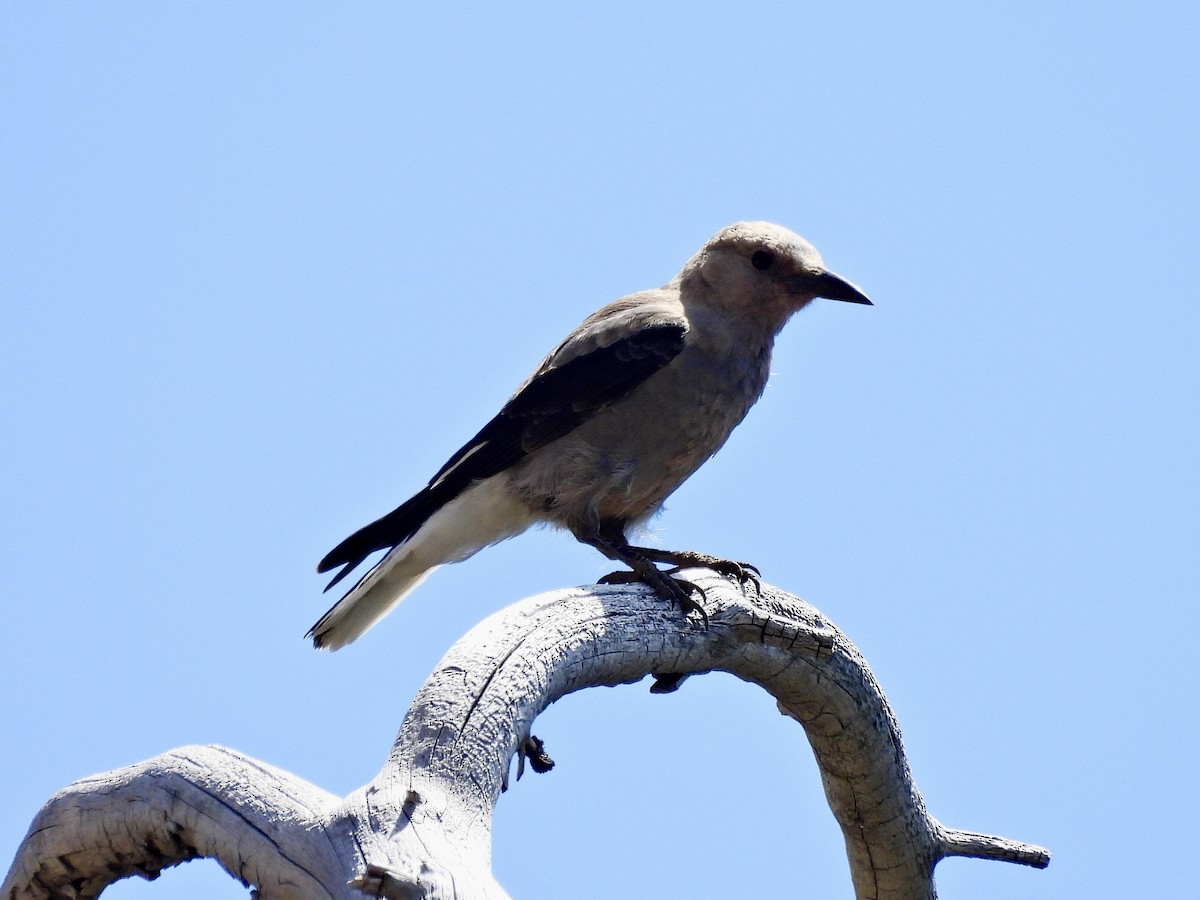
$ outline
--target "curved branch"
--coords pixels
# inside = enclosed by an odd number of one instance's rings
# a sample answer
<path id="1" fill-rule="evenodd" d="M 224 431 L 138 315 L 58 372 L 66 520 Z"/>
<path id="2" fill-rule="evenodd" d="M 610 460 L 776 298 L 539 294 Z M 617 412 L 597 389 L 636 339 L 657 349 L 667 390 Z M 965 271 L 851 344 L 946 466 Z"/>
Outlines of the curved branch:
<path id="1" fill-rule="evenodd" d="M 337 799 L 284 771 L 260 763 L 235 751 L 215 746 L 194 746 L 174 750 L 132 766 L 77 781 L 50 799 L 35 818 L 4 883 L 3 897 L 95 897 L 110 883 L 133 874 L 153 880 L 165 868 L 194 858 L 212 858 L 242 883 L 256 885 L 267 895 L 295 887 L 297 896 L 322 897 L 321 885 L 342 868 L 332 841 L 297 840 L 296 836 L 318 828 Z"/>
<path id="2" fill-rule="evenodd" d="M 1042 867 L 1049 862 L 1047 850 L 1000 838 L 946 829 L 927 812 L 912 777 L 892 710 L 858 649 L 814 607 L 767 584 L 756 594 L 699 569 L 685 576 L 705 588 L 710 626 L 681 618 L 641 585 L 560 590 L 525 600 L 488 618 L 449 651 L 416 697 L 384 769 L 372 784 L 384 795 L 397 796 L 403 788 L 450 798 L 456 822 L 471 842 L 490 842 L 491 809 L 506 784 L 511 759 L 520 753 L 536 715 L 564 695 L 587 687 L 635 682 L 650 674 L 682 675 L 720 670 L 760 685 L 776 697 L 780 710 L 802 724 L 816 756 L 829 804 L 842 829 L 858 899 L 935 897 L 932 873 L 937 861 L 951 855 L 971 855 Z"/>
<path id="3" fill-rule="evenodd" d="M 689 572 L 687 577 L 705 588 L 710 626 L 682 617 L 641 586 L 600 586 L 556 591 L 520 602 L 487 619 L 451 648 L 414 699 L 384 768 L 370 784 L 341 801 L 288 774 L 221 747 L 184 748 L 136 766 L 78 782 L 54 797 L 37 816 L 0 891 L 1 898 L 95 897 L 107 883 L 134 873 L 153 878 L 164 866 L 199 856 L 213 857 L 234 876 L 257 887 L 260 897 L 434 897 L 458 900 L 495 900 L 507 896 L 490 875 L 491 816 L 514 757 L 524 751 L 534 718 L 552 702 L 576 690 L 658 676 L 657 690 L 672 690 L 687 674 L 721 670 L 761 685 L 776 697 L 781 711 L 800 722 L 812 744 L 829 803 L 845 837 L 856 894 L 861 899 L 935 897 L 932 874 L 937 861 L 952 854 L 1046 866 L 1048 851 L 996 837 L 946 829 L 928 814 L 911 776 L 892 711 L 857 649 L 813 607 L 772 587 L 744 591 L 711 573 Z"/>

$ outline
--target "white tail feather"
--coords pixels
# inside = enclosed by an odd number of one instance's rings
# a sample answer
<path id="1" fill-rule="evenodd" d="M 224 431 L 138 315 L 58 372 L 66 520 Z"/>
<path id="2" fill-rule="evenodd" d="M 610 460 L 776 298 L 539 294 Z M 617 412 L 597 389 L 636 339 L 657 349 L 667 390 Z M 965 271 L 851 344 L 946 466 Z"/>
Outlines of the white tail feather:
<path id="1" fill-rule="evenodd" d="M 353 589 L 327 612 L 309 632 L 318 649 L 336 650 L 356 640 L 401 601 L 441 564 L 463 561 L 485 546 L 520 533 L 532 523 L 533 517 L 527 507 L 516 501 L 506 489 L 506 477 L 497 475 L 473 486 L 438 510 L 409 540 L 388 552 Z"/>
<path id="2" fill-rule="evenodd" d="M 408 544 L 391 550 L 368 574 L 366 578 L 321 617 L 310 631 L 314 644 L 318 649 L 336 650 L 354 641 L 380 620 L 437 568 L 415 559 L 412 553 L 406 553 Z"/>

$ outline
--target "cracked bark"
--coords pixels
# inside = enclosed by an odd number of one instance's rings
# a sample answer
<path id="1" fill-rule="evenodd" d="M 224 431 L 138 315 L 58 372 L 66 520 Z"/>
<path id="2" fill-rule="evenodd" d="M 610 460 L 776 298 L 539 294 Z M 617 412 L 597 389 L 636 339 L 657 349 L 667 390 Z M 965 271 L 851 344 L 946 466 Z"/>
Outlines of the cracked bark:
<path id="1" fill-rule="evenodd" d="M 341 799 L 287 773 L 220 746 L 186 747 L 136 765 L 78 781 L 52 797 L 37 815 L 0 890 L 2 900 L 96 897 L 108 883 L 132 875 L 153 878 L 165 867 L 198 857 L 211 857 L 265 900 L 277 898 L 442 898 L 446 900 L 493 900 L 507 896 L 491 875 L 491 812 L 507 780 L 512 757 L 528 744 L 535 716 L 558 698 L 582 688 L 633 682 L 653 673 L 667 692 L 686 674 L 721 670 L 764 687 L 776 698 L 780 711 L 802 724 L 816 756 L 829 805 L 843 831 L 856 898 L 863 900 L 934 899 L 933 869 L 942 857 L 967 856 L 1045 867 L 1047 850 L 1003 838 L 946 828 L 929 815 L 912 778 L 893 713 L 861 655 L 845 636 L 809 604 L 765 584 L 760 594 L 699 570 L 687 575 L 707 590 L 708 629 L 693 617 L 686 621 L 641 586 L 599 586 L 562 590 L 527 599 L 486 619 L 452 647 L 415 697 L 384 767 L 368 785 Z"/>

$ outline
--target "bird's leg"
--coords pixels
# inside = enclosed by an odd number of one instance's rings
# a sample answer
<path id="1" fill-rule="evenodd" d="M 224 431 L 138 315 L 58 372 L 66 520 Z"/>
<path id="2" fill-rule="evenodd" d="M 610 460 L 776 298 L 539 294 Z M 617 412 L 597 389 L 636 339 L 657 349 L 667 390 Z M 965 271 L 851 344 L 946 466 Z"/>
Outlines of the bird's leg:
<path id="1" fill-rule="evenodd" d="M 633 571 L 611 573 L 600 579 L 600 583 L 614 584 L 640 581 L 648 585 L 661 597 L 679 606 L 685 614 L 694 611 L 699 613 L 707 626 L 708 616 L 701 604 L 692 598 L 692 592 L 698 593 L 702 599 L 705 595 L 703 589 L 689 581 L 671 576 L 657 568 L 652 558 L 637 548 L 630 546 L 624 536 L 623 522 L 600 522 L 596 527 L 574 533 L 580 541 L 593 547 L 610 559 L 621 562 L 628 566 Z"/>
<path id="2" fill-rule="evenodd" d="M 685 567 L 701 567 L 710 569 L 722 575 L 735 578 L 742 587 L 747 583 L 753 584 L 757 593 L 760 591 L 761 574 L 758 568 L 746 562 L 726 559 L 692 551 L 671 551 L 630 545 L 629 549 L 657 563 L 666 563 L 675 567 L 673 572 Z"/>

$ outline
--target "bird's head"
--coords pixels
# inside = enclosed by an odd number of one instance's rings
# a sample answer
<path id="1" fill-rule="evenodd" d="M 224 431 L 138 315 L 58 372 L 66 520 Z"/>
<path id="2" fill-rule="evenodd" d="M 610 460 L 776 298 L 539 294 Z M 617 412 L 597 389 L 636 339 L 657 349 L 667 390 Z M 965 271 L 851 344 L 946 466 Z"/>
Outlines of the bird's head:
<path id="1" fill-rule="evenodd" d="M 722 311 L 769 322 L 774 329 L 780 328 L 789 316 L 817 297 L 871 305 L 866 295 L 852 283 L 828 270 L 816 248 L 802 237 L 783 227 L 765 222 L 740 222 L 725 228 L 712 237 L 686 265 L 679 275 L 684 294 L 696 301 Z"/>

